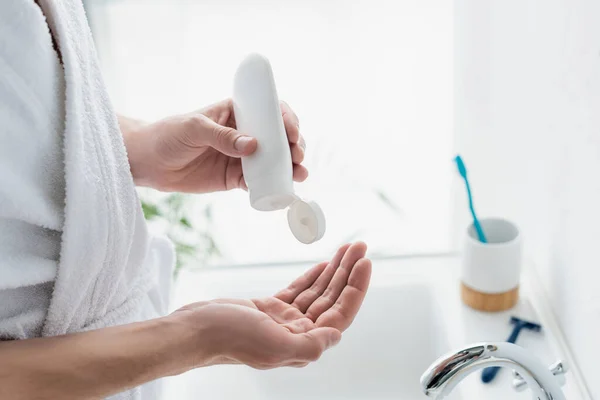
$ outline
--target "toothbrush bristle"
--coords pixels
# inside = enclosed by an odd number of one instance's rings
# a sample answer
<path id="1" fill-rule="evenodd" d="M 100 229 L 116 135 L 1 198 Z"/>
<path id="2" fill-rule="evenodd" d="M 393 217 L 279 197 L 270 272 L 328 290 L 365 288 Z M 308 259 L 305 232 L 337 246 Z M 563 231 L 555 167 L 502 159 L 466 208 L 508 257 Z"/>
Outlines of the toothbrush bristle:
<path id="1" fill-rule="evenodd" d="M 462 159 L 458 154 L 455 158 L 455 163 L 456 161 L 458 171 L 459 173 L 462 177 L 466 177 L 467 171 L 466 173 L 466 168 Z"/>

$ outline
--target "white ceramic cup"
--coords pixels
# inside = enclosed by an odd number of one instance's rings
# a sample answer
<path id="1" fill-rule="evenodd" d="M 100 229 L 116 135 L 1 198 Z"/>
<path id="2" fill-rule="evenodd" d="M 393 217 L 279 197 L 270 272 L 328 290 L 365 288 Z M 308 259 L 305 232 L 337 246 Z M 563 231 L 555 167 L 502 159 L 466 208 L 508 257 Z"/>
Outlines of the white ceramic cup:
<path id="1" fill-rule="evenodd" d="M 508 292 L 519 286 L 522 261 L 522 240 L 519 230 L 516 225 L 507 220 L 499 218 L 487 218 L 479 221 L 488 243 L 482 243 L 479 239 L 473 223 L 468 227 L 464 247 L 462 262 L 462 282 L 466 285 L 478 292 L 490 294 L 498 294 Z"/>

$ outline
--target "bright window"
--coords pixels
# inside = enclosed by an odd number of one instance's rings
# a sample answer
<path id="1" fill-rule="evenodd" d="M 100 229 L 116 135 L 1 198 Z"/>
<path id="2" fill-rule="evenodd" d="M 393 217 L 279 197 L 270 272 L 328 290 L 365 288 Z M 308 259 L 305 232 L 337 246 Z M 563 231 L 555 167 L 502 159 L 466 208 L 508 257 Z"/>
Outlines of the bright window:
<path id="1" fill-rule="evenodd" d="M 452 2 L 441 0 L 276 0 L 130 1 L 93 2 L 87 7 L 105 75 L 116 109 L 125 115 L 152 120 L 171 114 L 191 111 L 230 96 L 233 75 L 239 61 L 249 52 L 261 52 L 271 60 L 280 97 L 290 103 L 301 119 L 301 131 L 307 142 L 307 165 L 311 174 L 307 182 L 296 186 L 299 195 L 319 201 L 327 217 L 327 232 L 321 242 L 308 246 L 297 243 L 289 231 L 284 212 L 261 213 L 250 208 L 246 192 L 241 191 L 194 196 L 190 210 L 198 209 L 198 223 L 205 224 L 200 211 L 208 203 L 212 209 L 210 232 L 222 254 L 214 263 L 229 264 L 302 260 L 326 258 L 338 245 L 349 240 L 366 240 L 372 254 L 397 254 L 447 250 L 450 246 L 449 233 L 452 166 L 452 91 L 453 71 Z"/>

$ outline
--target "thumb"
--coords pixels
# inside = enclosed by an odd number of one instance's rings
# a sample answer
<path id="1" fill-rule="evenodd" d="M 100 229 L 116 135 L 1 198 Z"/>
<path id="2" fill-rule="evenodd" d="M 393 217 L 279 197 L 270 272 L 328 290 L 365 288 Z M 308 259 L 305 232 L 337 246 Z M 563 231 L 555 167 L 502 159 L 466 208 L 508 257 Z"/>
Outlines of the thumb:
<path id="1" fill-rule="evenodd" d="M 235 157 L 240 157 L 253 154 L 257 147 L 257 141 L 255 138 L 242 134 L 235 129 L 220 125 L 209 119 L 209 127 L 211 131 L 208 140 L 208 144 L 215 149 L 228 156 Z"/>
<path id="2" fill-rule="evenodd" d="M 325 327 L 315 329 L 297 336 L 296 342 L 296 358 L 305 361 L 314 361 L 318 360 L 324 351 L 336 345 L 341 339 L 341 332 L 334 328 Z"/>

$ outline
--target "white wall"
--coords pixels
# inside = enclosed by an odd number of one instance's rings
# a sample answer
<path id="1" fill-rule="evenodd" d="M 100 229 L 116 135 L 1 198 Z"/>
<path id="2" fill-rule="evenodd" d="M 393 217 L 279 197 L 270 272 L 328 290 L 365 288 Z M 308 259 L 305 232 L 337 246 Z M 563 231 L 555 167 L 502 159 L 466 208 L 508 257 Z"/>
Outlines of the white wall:
<path id="1" fill-rule="evenodd" d="M 448 167 L 452 152 L 453 18 L 450 0 L 263 0 L 256 2 L 241 0 L 126 0 L 91 3 L 90 13 L 107 82 L 116 108 L 126 115 L 151 120 L 173 113 L 188 112 L 229 96 L 235 69 L 245 54 L 256 50 L 268 56 L 272 63 L 280 97 L 290 103 L 298 113 L 307 145 L 306 165 L 310 171 L 310 179 L 296 186 L 298 195 L 318 201 L 327 216 L 327 232 L 322 240 L 308 247 L 296 241 L 290 233 L 284 211 L 267 213 L 251 210 L 246 192 L 238 191 L 196 196 L 194 206 L 210 202 L 213 207 L 211 232 L 223 255 L 220 263 L 239 264 L 327 258 L 343 242 L 360 239 L 369 243 L 370 255 L 449 251 L 448 227 L 451 220 L 451 171 Z M 187 217 L 197 226 L 204 226 L 203 212 L 194 209 Z M 383 193 L 397 207 L 387 207 L 377 193 Z"/>
<path id="2" fill-rule="evenodd" d="M 457 0 L 455 12 L 455 119 L 456 149 L 465 158 L 474 190 L 476 206 L 482 216 L 499 215 L 514 219 L 524 231 L 526 242 L 526 255 L 533 259 L 552 302 L 552 306 L 594 398 L 600 399 L 600 368 L 598 364 L 600 331 L 600 26 L 600 3 L 596 0 L 517 0 L 503 1 Z M 455 227 L 458 238 L 468 220 L 464 191 L 457 185 Z"/>

